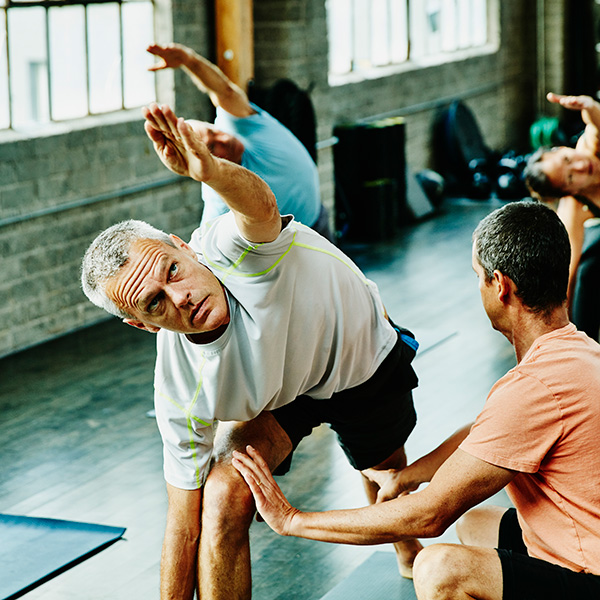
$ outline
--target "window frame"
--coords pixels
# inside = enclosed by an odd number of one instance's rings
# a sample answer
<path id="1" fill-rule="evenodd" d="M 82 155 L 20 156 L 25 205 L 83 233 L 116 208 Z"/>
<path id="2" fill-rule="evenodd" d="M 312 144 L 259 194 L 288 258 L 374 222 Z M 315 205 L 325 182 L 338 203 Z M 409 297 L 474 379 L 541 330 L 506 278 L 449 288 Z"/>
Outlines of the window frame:
<path id="1" fill-rule="evenodd" d="M 151 6 L 152 38 L 156 38 L 156 19 L 158 11 L 158 0 L 0 0 L 0 13 L 3 17 L 0 27 L 0 77 L 6 77 L 6 90 L 8 121 L 6 125 L 4 120 L 0 127 L 0 135 L 10 132 L 34 134 L 63 123 L 101 118 L 105 116 L 133 112 L 147 102 L 128 106 L 125 79 L 126 68 L 124 20 L 123 5 L 145 4 Z M 11 74 L 11 30 L 9 19 L 9 12 L 37 7 L 44 9 L 45 54 L 44 75 L 46 80 L 45 93 L 47 100 L 47 119 L 32 122 L 28 124 L 15 123 L 15 114 L 13 93 L 15 82 Z M 83 40 L 85 79 L 84 83 L 85 95 L 85 113 L 57 118 L 53 114 L 52 97 L 53 61 L 50 47 L 51 13 L 50 9 L 65 7 L 83 7 Z M 92 82 L 93 78 L 90 60 L 91 50 L 90 43 L 89 6 L 110 5 L 117 5 L 118 15 L 118 43 L 119 81 L 118 98 L 112 107 L 106 110 L 99 110 L 93 106 L 97 102 L 92 95 Z M 149 98 L 148 102 L 155 100 L 158 96 L 158 79 L 153 75 L 152 88 L 153 98 Z"/>
<path id="2" fill-rule="evenodd" d="M 355 67 L 352 63 L 352 59 L 340 60 L 340 56 L 332 56 L 331 51 L 332 43 L 328 48 L 328 81 L 331 86 L 338 86 L 372 79 L 376 79 L 431 66 L 460 61 L 473 57 L 494 53 L 499 49 L 500 43 L 499 31 L 500 13 L 500 0 L 486 0 L 487 34 L 487 39 L 485 43 L 466 47 L 458 47 L 451 51 L 441 50 L 435 53 L 428 53 L 419 48 L 419 44 L 413 44 L 416 17 L 411 10 L 411 4 L 422 3 L 424 0 L 405 0 L 406 6 L 399 10 L 405 10 L 404 20 L 406 48 L 403 54 L 404 60 L 391 62 L 384 65 L 370 65 L 363 68 Z M 345 72 L 338 72 L 332 71 L 332 65 L 335 61 L 339 63 L 351 64 L 351 69 Z M 331 40 L 330 13 L 329 3 L 333 0 L 327 0 L 326 4 L 328 36 Z M 344 0 L 347 4 L 353 3 L 357 0 Z M 392 55 L 393 51 L 389 49 L 388 54 Z M 346 41 L 346 46 L 353 44 Z M 388 12 L 392 5 L 388 4 Z M 353 14 L 348 19 L 353 20 Z"/>

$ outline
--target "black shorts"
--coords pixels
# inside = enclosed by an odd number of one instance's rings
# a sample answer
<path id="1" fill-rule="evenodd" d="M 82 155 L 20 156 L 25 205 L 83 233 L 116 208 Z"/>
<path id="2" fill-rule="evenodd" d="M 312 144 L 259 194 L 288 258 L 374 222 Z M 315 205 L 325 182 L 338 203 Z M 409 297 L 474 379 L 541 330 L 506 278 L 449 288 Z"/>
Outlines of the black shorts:
<path id="1" fill-rule="evenodd" d="M 286 473 L 290 468 L 293 451 L 303 438 L 309 435 L 315 427 L 327 422 L 336 433 L 338 440 L 353 468 L 361 470 L 378 465 L 403 446 L 416 424 L 416 417 L 411 390 L 417 386 L 418 380 L 411 366 L 416 350 L 415 346 L 404 341 L 410 332 L 398 330 L 398 341 L 371 378 L 360 385 L 337 393 L 330 399 L 314 399 L 302 395 L 292 402 L 271 412 L 291 440 L 293 448 L 292 452 L 274 472 L 277 476 Z"/>
<path id="2" fill-rule="evenodd" d="M 600 576 L 571 570 L 545 561 L 528 556 L 515 509 L 508 510 L 501 519 L 499 535 L 499 547 L 497 551 L 501 561 L 503 578 L 503 600 L 588 600 L 600 598 Z"/>

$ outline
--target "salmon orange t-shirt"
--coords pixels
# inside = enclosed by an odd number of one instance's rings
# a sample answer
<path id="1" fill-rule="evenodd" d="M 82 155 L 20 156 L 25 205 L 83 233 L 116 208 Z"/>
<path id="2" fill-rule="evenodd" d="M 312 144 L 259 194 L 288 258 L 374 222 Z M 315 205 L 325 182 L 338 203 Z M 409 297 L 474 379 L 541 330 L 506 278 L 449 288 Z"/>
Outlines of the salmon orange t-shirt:
<path id="1" fill-rule="evenodd" d="M 493 386 L 482 411 L 464 442 L 460 446 L 462 450 L 491 464 L 519 472 L 506 489 L 516 508 L 529 555 L 571 569 L 600 575 L 600 345 L 570 324 L 538 338 L 518 365 L 510 371 Z"/>

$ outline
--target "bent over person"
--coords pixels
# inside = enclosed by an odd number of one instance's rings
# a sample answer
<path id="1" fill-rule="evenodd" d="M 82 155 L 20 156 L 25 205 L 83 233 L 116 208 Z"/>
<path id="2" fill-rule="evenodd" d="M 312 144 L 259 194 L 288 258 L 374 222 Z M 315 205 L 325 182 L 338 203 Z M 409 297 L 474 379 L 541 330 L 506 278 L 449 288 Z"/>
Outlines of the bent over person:
<path id="1" fill-rule="evenodd" d="M 199 89 L 207 94 L 216 109 L 216 118 L 214 124 L 195 120 L 187 120 L 199 140 L 204 141 L 214 155 L 237 163 L 255 173 L 267 183 L 275 195 L 281 214 L 294 214 L 296 220 L 314 229 L 333 242 L 328 212 L 321 202 L 317 167 L 306 148 L 285 126 L 267 112 L 250 101 L 245 91 L 231 81 L 218 67 L 190 48 L 180 44 L 173 43 L 165 45 L 153 44 L 146 49 L 161 60 L 149 70 L 155 71 L 167 68 L 181 68 L 191 79 Z M 204 207 L 201 224 L 227 212 L 228 206 L 218 193 L 208 185 L 202 184 Z"/>
<path id="2" fill-rule="evenodd" d="M 474 234 L 473 268 L 478 276 L 483 305 L 493 327 L 505 335 L 514 347 L 518 364 L 493 386 L 484 407 L 471 429 L 459 432 L 430 455 L 403 470 L 404 488 L 415 489 L 422 481 L 431 481 L 423 490 L 360 509 L 315 513 L 301 512 L 289 504 L 271 476 L 256 448 L 234 453 L 234 466 L 239 469 L 251 488 L 262 516 L 279 533 L 324 541 L 353 544 L 375 544 L 419 537 L 437 537 L 462 516 L 457 532 L 463 545 L 435 544 L 423 548 L 414 564 L 415 589 L 419 600 L 470 598 L 482 600 L 587 600 L 600 597 L 600 457 L 597 441 L 600 428 L 600 345 L 570 324 L 565 305 L 569 263 L 569 236 L 556 214 L 539 202 L 509 203 L 481 221 Z M 489 506 L 473 507 L 505 487 L 515 507 L 511 509 Z"/>
<path id="3" fill-rule="evenodd" d="M 250 490 L 231 463 L 232 451 L 250 444 L 260 450 L 269 468 L 283 474 L 288 469 L 294 448 L 314 427 L 326 422 L 334 429 L 351 464 L 362 473 L 370 502 L 384 488 L 394 490 L 398 472 L 407 464 L 403 446 L 416 421 L 411 392 L 418 382 L 410 364 L 417 348 L 414 338 L 389 320 L 376 287 L 347 256 L 313 230 L 279 213 L 273 193 L 260 178 L 237 164 L 213 156 L 183 119 L 178 120 L 169 107 L 155 107 L 146 113 L 146 130 L 163 162 L 175 172 L 208 184 L 226 201 L 231 211 L 195 231 L 189 244 L 137 220 L 119 223 L 100 234 L 85 254 L 82 272 L 82 288 L 92 301 L 133 326 L 158 334 L 155 379 L 156 417 L 164 445 L 164 469 L 168 493 L 168 515 L 161 562 L 161 597 L 191 599 L 196 588 L 200 598 L 242 599 L 251 597 L 249 529 L 256 508 Z M 421 545 L 416 539 L 397 544 L 399 564 L 408 574 Z"/>
<path id="4" fill-rule="evenodd" d="M 567 109 L 580 112 L 585 128 L 578 140 L 575 148 L 564 146 L 552 148 L 541 148 L 530 157 L 525 172 L 526 182 L 531 192 L 543 200 L 554 199 L 558 201 L 557 211 L 568 231 L 572 250 L 568 296 L 570 316 L 573 322 L 593 339 L 600 340 L 600 226 L 590 226 L 592 217 L 600 217 L 600 103 L 588 96 L 567 96 L 550 93 L 546 96 L 550 102 L 556 103 Z"/>

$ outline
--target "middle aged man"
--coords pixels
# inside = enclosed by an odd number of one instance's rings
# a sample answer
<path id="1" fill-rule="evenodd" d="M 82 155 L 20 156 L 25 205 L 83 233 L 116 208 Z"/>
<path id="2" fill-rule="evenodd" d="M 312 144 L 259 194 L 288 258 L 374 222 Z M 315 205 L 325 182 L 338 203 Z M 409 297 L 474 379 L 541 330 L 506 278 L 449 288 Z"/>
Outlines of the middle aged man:
<path id="1" fill-rule="evenodd" d="M 166 107 L 153 106 L 147 111 L 145 127 L 162 161 L 173 171 L 210 185 L 227 203 L 231 211 L 195 231 L 189 245 L 140 221 L 128 221 L 111 227 L 96 238 L 85 255 L 81 283 L 90 300 L 132 325 L 158 334 L 155 380 L 156 419 L 164 442 L 164 469 L 168 493 L 168 512 L 161 564 L 161 598 L 191 600 L 196 588 L 201 599 L 249 599 L 251 592 L 249 530 L 255 511 L 252 493 L 231 463 L 231 452 L 251 444 L 261 450 L 271 469 L 286 472 L 295 446 L 323 422 L 331 425 L 352 465 L 362 473 L 369 500 L 375 501 L 381 486 L 392 485 L 406 463 L 403 446 L 416 421 L 411 392 L 418 382 L 410 363 L 416 351 L 414 338 L 394 326 L 388 318 L 376 287 L 347 256 L 315 231 L 279 213 L 273 193 L 261 179 L 243 167 L 212 155 L 187 123 Z M 399 565 L 409 571 L 421 545 L 416 539 L 397 544 Z"/>
<path id="2" fill-rule="evenodd" d="M 432 479 L 424 490 L 363 508 L 319 513 L 301 512 L 288 504 L 256 449 L 247 447 L 248 455 L 234 452 L 234 466 L 239 469 L 253 492 L 260 514 L 278 533 L 325 541 L 352 544 L 375 544 L 417 537 L 437 537 L 460 517 L 459 536 L 464 545 L 434 544 L 421 551 L 414 564 L 415 587 L 419 600 L 471 598 L 485 600 L 588 600 L 600 597 L 600 454 L 597 441 L 600 428 L 600 346 L 569 322 L 565 305 L 570 253 L 567 232 L 556 214 L 539 202 L 510 203 L 482 220 L 474 234 L 473 261 L 484 308 L 493 326 L 513 344 L 519 364 L 493 386 L 483 409 L 467 436 L 453 453 L 446 443 L 428 460 L 432 471 L 421 479 Z M 473 507 L 505 487 L 516 508 Z M 453 439 L 454 448 L 464 436 L 459 433 Z M 415 487 L 419 480 L 406 484 L 407 490 Z"/>

